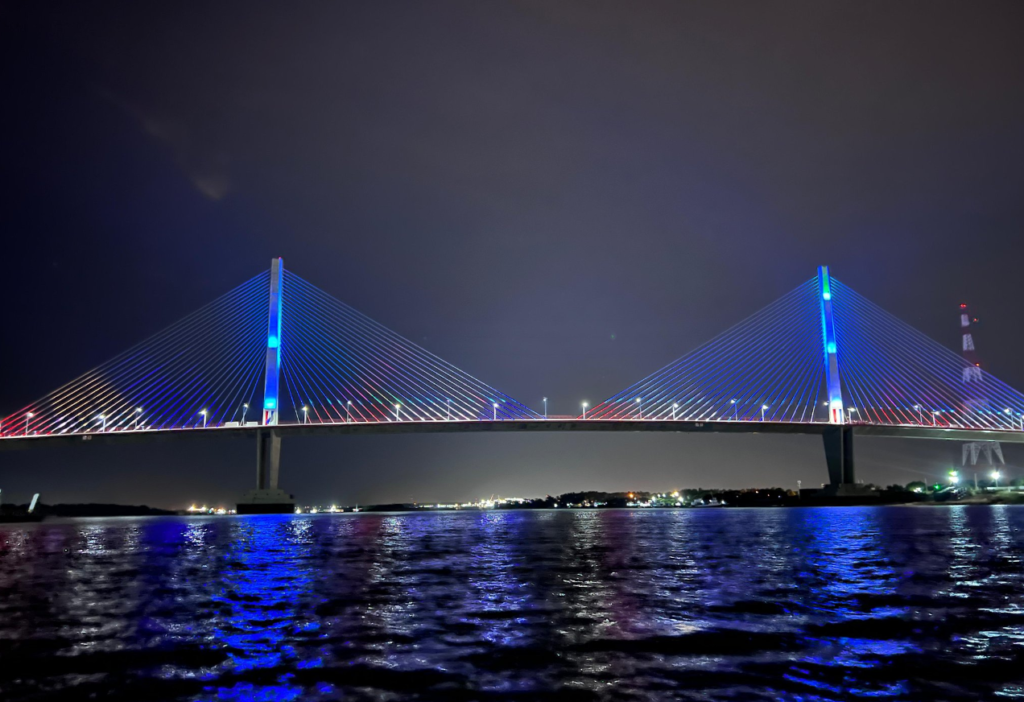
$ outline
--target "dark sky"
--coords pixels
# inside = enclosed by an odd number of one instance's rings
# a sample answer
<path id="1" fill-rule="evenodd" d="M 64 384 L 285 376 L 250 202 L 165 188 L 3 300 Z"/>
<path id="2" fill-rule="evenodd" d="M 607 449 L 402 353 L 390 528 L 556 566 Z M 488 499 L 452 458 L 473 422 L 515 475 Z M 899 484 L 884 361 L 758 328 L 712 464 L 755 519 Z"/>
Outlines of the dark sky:
<path id="1" fill-rule="evenodd" d="M 301 276 L 513 397 L 539 409 L 546 394 L 553 413 L 574 413 L 581 399 L 600 401 L 652 372 L 830 265 L 836 277 L 944 344 L 958 344 L 957 303 L 968 299 L 984 322 L 978 349 L 991 373 L 1023 388 L 1020 261 L 1024 250 L 1024 3 L 602 2 L 554 3 L 6 3 L 0 11 L 3 62 L 0 158 L 6 295 L 0 410 L 11 412 L 265 269 L 275 254 Z M 826 479 L 817 439 L 591 435 L 455 436 L 291 440 L 284 447 L 284 485 L 303 498 L 355 502 L 448 499 L 561 490 L 812 484 Z M 196 442 L 145 447 L 97 447 L 0 454 L 0 488 L 13 498 L 41 489 L 47 501 L 109 500 L 175 506 L 194 500 L 230 500 L 252 481 L 254 448 L 247 443 Z M 951 446 L 878 440 L 858 444 L 860 478 L 903 482 L 949 469 Z"/>

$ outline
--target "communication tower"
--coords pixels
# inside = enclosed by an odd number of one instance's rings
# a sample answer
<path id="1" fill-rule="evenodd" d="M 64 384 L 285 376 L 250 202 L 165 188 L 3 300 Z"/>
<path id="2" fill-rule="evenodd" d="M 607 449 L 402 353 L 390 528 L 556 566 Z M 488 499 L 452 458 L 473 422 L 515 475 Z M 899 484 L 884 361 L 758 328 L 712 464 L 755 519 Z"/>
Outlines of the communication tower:
<path id="1" fill-rule="evenodd" d="M 967 304 L 960 304 L 960 323 L 962 335 L 962 354 L 967 363 L 963 369 L 962 376 L 965 390 L 964 400 L 970 412 L 979 412 L 990 411 L 980 389 L 982 377 L 982 369 L 977 354 L 971 326 L 979 321 L 971 315 Z M 986 466 L 1004 465 L 1005 463 L 1000 443 L 996 441 L 978 441 L 962 444 L 962 467 L 977 467 L 979 458 L 984 457 Z"/>

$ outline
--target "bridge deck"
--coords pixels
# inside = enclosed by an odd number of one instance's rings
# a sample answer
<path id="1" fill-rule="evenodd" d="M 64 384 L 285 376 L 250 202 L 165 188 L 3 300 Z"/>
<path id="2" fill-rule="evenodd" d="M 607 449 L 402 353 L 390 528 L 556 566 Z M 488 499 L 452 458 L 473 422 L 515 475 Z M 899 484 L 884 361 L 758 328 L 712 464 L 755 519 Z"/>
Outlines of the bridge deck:
<path id="1" fill-rule="evenodd" d="M 283 437 L 306 435 L 419 434 L 424 433 L 589 431 L 600 432 L 754 433 L 761 434 L 821 435 L 834 425 L 823 423 L 661 420 L 530 419 L 526 420 L 472 421 L 418 421 L 282 424 L 273 428 Z M 112 443 L 131 443 L 201 438 L 233 438 L 254 437 L 257 432 L 268 427 L 253 424 L 245 427 L 231 426 L 179 429 L 145 429 L 73 434 L 56 434 L 0 437 L 0 450 L 19 450 L 45 446 L 75 445 L 83 442 Z M 1011 443 L 1024 443 L 1024 432 L 1012 430 L 987 430 L 909 425 L 878 425 L 853 423 L 854 435 L 868 436 L 963 441 L 997 441 Z"/>

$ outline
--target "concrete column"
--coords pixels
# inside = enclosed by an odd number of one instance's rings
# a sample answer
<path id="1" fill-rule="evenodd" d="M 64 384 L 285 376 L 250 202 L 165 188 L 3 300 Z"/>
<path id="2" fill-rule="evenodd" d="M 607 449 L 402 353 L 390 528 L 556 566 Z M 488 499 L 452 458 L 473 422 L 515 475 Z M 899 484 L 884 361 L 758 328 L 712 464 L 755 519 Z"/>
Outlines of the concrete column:
<path id="1" fill-rule="evenodd" d="M 256 486 L 257 490 L 276 490 L 278 486 L 280 463 L 281 438 L 275 430 L 262 430 L 257 433 L 257 475 Z"/>
<path id="2" fill-rule="evenodd" d="M 823 440 L 829 474 L 829 483 L 833 486 L 845 484 L 852 484 L 856 483 L 853 441 L 853 427 L 837 425 L 826 428 L 823 434 Z"/>

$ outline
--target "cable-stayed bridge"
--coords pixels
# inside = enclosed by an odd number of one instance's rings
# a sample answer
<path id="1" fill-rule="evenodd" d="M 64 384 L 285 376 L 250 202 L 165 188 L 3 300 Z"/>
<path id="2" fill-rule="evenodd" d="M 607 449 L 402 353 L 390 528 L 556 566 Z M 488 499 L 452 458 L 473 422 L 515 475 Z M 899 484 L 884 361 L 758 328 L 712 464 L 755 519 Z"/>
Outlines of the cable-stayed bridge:
<path id="1" fill-rule="evenodd" d="M 855 434 L 978 441 L 1024 442 L 1024 395 L 898 319 L 820 269 L 818 275 L 678 360 L 594 407 L 582 403 L 577 418 L 548 418 L 373 321 L 285 268 L 282 259 L 273 259 L 271 268 L 141 343 L 4 418 L 0 424 L 0 449 L 85 441 L 132 441 L 203 435 L 257 436 L 257 490 L 249 498 L 269 504 L 287 497 L 277 489 L 282 435 L 317 433 L 480 431 L 664 431 L 820 434 L 823 438 L 832 486 L 854 484 L 853 438 Z"/>

